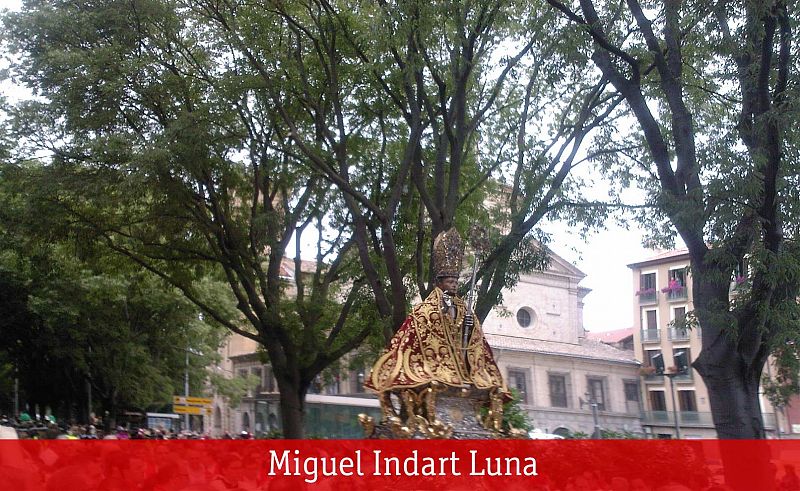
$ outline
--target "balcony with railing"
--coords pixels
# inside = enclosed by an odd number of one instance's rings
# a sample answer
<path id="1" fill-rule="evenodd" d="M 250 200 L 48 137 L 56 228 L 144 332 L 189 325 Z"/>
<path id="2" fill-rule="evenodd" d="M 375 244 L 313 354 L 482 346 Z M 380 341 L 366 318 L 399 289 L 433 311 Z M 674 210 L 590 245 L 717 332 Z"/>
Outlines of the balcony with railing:
<path id="1" fill-rule="evenodd" d="M 684 373 L 680 373 L 672 375 L 674 382 L 678 383 L 679 382 L 693 382 L 693 370 L 689 367 Z"/>
<path id="2" fill-rule="evenodd" d="M 683 411 L 678 411 L 678 422 L 681 427 L 714 428 L 713 420 L 711 412 Z M 672 426 L 675 424 L 675 413 L 672 411 L 643 411 L 641 414 L 641 421 L 643 425 Z M 777 427 L 775 413 L 763 413 L 764 428 L 768 430 L 775 430 Z"/>
<path id="3" fill-rule="evenodd" d="M 674 341 L 682 341 L 689 340 L 690 334 L 690 330 L 686 328 L 669 328 L 668 334 L 669 340 Z"/>
<path id="4" fill-rule="evenodd" d="M 643 288 L 636 292 L 636 296 L 638 296 L 640 305 L 644 305 L 657 304 L 658 300 L 657 290 L 654 288 Z"/>
<path id="5" fill-rule="evenodd" d="M 737 275 L 730 283 L 729 290 L 729 294 L 734 297 L 748 289 L 748 280 L 745 276 Z"/>
<path id="6" fill-rule="evenodd" d="M 671 281 L 669 285 L 661 290 L 667 296 L 667 300 L 671 302 L 680 301 L 686 301 L 688 297 L 688 290 L 685 286 L 680 284 L 675 281 Z"/>
<path id="7" fill-rule="evenodd" d="M 660 329 L 641 329 L 641 339 L 643 343 L 655 343 L 660 342 Z"/>
<path id="8" fill-rule="evenodd" d="M 643 380 L 646 384 L 652 384 L 663 383 L 663 375 L 658 374 L 654 373 L 647 373 L 641 375 Z"/>

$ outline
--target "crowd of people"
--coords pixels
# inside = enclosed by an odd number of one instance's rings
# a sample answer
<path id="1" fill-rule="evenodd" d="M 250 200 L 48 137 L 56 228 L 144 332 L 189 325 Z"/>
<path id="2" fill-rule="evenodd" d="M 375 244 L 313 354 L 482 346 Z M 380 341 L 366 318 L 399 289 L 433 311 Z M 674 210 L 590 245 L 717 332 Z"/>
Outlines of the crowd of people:
<path id="1" fill-rule="evenodd" d="M 124 426 L 118 425 L 107 430 L 100 424 L 72 424 L 68 425 L 58 424 L 52 416 L 46 416 L 39 418 L 32 418 L 23 413 L 20 417 L 10 418 L 4 415 L 0 419 L 0 428 L 7 430 L 0 434 L 0 438 L 82 440 L 120 440 L 153 439 L 162 440 L 185 439 L 212 439 L 211 435 L 193 430 L 177 430 L 173 428 L 165 428 L 161 426 L 154 428 L 139 427 L 128 425 Z M 253 435 L 247 431 L 243 431 L 235 435 L 226 432 L 219 439 L 252 439 Z"/>

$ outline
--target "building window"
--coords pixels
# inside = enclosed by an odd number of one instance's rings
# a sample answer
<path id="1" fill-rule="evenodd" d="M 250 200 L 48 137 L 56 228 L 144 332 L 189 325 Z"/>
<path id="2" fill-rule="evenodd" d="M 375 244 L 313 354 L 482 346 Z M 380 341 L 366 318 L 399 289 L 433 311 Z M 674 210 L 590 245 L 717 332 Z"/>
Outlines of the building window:
<path id="1" fill-rule="evenodd" d="M 685 369 L 685 373 L 688 375 L 691 371 L 691 351 L 689 347 L 685 347 L 683 348 L 673 348 L 673 356 L 674 366 L 679 370 Z"/>
<path id="2" fill-rule="evenodd" d="M 624 380 L 623 382 L 625 401 L 625 408 L 627 413 L 631 414 L 635 414 L 639 412 L 641 408 L 640 409 L 639 382 L 632 380 Z"/>
<path id="3" fill-rule="evenodd" d="M 526 375 L 525 371 L 517 369 L 508 369 L 507 376 L 509 389 L 510 388 L 516 389 L 520 395 L 520 402 L 527 404 L 529 401 L 527 393 Z"/>
<path id="4" fill-rule="evenodd" d="M 560 407 L 567 408 L 568 404 L 566 382 L 566 376 L 562 374 L 549 374 L 548 378 L 551 406 L 554 407 Z"/>
<path id="5" fill-rule="evenodd" d="M 642 310 L 642 331 L 641 329 L 642 342 L 660 342 L 660 332 L 658 328 L 658 317 L 656 309 L 648 309 L 646 310 Z"/>
<path id="6" fill-rule="evenodd" d="M 351 390 L 351 393 L 364 393 L 365 391 L 364 386 L 366 369 L 363 367 L 350 371 Z"/>
<path id="7" fill-rule="evenodd" d="M 676 269 L 671 269 L 669 272 L 669 284 L 676 284 L 680 286 L 685 288 L 687 284 L 686 281 L 686 267 Z"/>
<path id="8" fill-rule="evenodd" d="M 637 382 L 633 381 L 624 381 L 624 386 L 625 400 L 628 402 L 632 402 L 639 403 L 639 386 Z"/>
<path id="9" fill-rule="evenodd" d="M 655 271 L 650 273 L 646 273 L 640 274 L 640 289 L 647 290 L 656 288 L 656 275 Z"/>
<path id="10" fill-rule="evenodd" d="M 527 308 L 523 308 L 518 310 L 517 315 L 516 314 L 518 325 L 524 328 L 529 327 L 532 323 L 532 311 Z"/>
<path id="11" fill-rule="evenodd" d="M 242 418 L 242 430 L 247 431 L 251 430 L 250 429 L 250 417 L 248 412 L 244 412 Z"/>
<path id="12" fill-rule="evenodd" d="M 743 283 L 749 275 L 749 258 L 743 258 L 737 261 L 737 265 L 733 273 L 733 281 L 737 284 Z"/>
<path id="13" fill-rule="evenodd" d="M 646 350 L 644 360 L 645 367 L 651 367 L 657 369 L 663 369 L 663 361 L 660 361 L 661 354 L 661 350 Z"/>
<path id="14" fill-rule="evenodd" d="M 657 315 L 657 310 L 645 310 L 645 328 L 649 330 L 658 330 Z"/>
<path id="15" fill-rule="evenodd" d="M 672 309 L 673 317 L 674 324 L 679 327 L 683 325 L 685 321 L 686 311 L 686 306 L 679 307 L 675 307 Z"/>
<path id="16" fill-rule="evenodd" d="M 648 273 L 640 273 L 640 282 L 639 289 L 635 295 L 639 296 L 640 302 L 644 302 L 649 303 L 653 302 L 657 299 L 657 295 L 656 272 L 652 272 Z"/>
<path id="17" fill-rule="evenodd" d="M 274 377 L 273 372 L 271 368 L 265 368 L 265 380 L 266 392 L 272 393 L 276 391 L 275 387 L 276 385 L 276 381 Z"/>
<path id="18" fill-rule="evenodd" d="M 671 309 L 672 313 L 671 328 L 670 326 L 669 336 L 670 340 L 677 341 L 685 341 L 689 339 L 690 332 L 686 320 L 687 307 L 685 306 L 674 307 Z"/>
<path id="19" fill-rule="evenodd" d="M 686 279 L 686 268 L 671 269 L 668 274 L 668 284 L 662 291 L 667 292 L 667 298 L 672 301 L 675 300 L 683 300 L 687 298 L 688 294 Z"/>
<path id="20" fill-rule="evenodd" d="M 589 403 L 596 403 L 598 410 L 602 411 L 606 410 L 606 403 L 604 395 L 604 380 L 601 378 L 587 377 L 588 394 L 590 399 Z"/>
<path id="21" fill-rule="evenodd" d="M 678 395 L 679 405 L 680 411 L 697 412 L 697 406 L 695 394 L 695 390 L 679 390 Z"/>
<path id="22" fill-rule="evenodd" d="M 651 410 L 654 411 L 666 411 L 666 402 L 665 395 L 664 391 L 649 391 Z"/>
<path id="23" fill-rule="evenodd" d="M 262 371 L 261 367 L 256 367 L 251 369 L 251 374 L 257 378 L 258 382 L 254 390 L 256 394 L 262 393 L 263 389 L 263 380 Z"/>

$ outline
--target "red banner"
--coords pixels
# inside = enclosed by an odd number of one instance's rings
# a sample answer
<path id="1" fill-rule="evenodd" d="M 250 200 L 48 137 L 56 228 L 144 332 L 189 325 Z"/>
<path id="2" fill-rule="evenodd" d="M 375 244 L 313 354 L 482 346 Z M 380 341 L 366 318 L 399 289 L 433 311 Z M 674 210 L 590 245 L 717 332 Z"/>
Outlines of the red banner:
<path id="1" fill-rule="evenodd" d="M 115 441 L 22 440 L 0 442 L 0 490 L 181 490 L 378 489 L 407 490 L 416 489 L 588 490 L 641 491 L 800 489 L 795 469 L 800 466 L 800 441 L 736 441 L 536 440 L 532 441 L 504 440 L 486 441 L 264 440 L 237 441 L 225 440 L 149 440 Z"/>

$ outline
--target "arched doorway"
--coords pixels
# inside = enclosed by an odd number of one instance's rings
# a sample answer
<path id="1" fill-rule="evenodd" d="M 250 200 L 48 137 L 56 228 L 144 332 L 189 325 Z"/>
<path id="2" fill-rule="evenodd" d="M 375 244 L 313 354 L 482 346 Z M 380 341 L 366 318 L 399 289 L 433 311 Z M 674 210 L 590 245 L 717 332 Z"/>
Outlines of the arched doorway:
<path id="1" fill-rule="evenodd" d="M 561 436 L 565 438 L 569 438 L 571 435 L 571 431 L 568 429 L 564 427 L 559 427 L 553 431 L 553 434 Z"/>
<path id="2" fill-rule="evenodd" d="M 217 407 L 216 405 L 214 412 L 213 421 L 213 425 L 215 429 L 221 429 L 222 425 L 222 419 L 221 410 L 218 405 Z"/>

